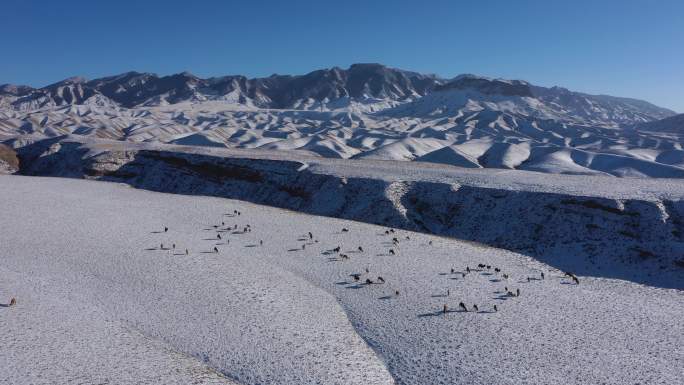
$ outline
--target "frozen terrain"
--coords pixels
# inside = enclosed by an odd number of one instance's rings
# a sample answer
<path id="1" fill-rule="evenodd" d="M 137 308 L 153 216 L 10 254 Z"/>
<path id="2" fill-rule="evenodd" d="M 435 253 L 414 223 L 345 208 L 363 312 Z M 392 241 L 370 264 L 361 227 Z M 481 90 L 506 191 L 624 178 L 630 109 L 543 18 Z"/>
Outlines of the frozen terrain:
<path id="1" fill-rule="evenodd" d="M 153 143 L 132 143 L 71 137 L 12 143 L 21 159 L 19 172 L 25 175 L 56 176 L 114 181 L 153 191 L 231 198 L 313 214 L 346 219 L 468 240 L 525 254 L 562 270 L 570 270 L 582 275 L 618 278 L 659 287 L 684 288 L 684 179 L 618 178 L 606 176 L 556 175 L 517 170 L 469 169 L 417 162 L 330 159 L 299 152 L 295 153 L 268 150 L 204 148 Z"/>
<path id="2" fill-rule="evenodd" d="M 558 87 L 545 88 L 517 80 L 492 79 L 470 75 L 463 75 L 448 79 L 390 68 L 377 64 L 356 64 L 347 69 L 331 68 L 297 76 L 283 75 L 252 79 L 236 76 L 202 79 L 188 73 L 160 77 L 153 74 L 132 72 L 88 81 L 82 78 L 71 78 L 39 89 L 8 85 L 0 86 L 0 137 L 10 138 L 22 135 L 53 137 L 67 134 L 135 142 L 156 142 L 196 146 L 301 151 L 317 154 L 322 157 L 430 162 L 472 168 L 498 168 L 569 174 L 596 174 L 638 177 L 684 177 L 684 133 L 681 119 L 674 117 L 675 112 L 639 100 L 581 93 Z"/>
<path id="3" fill-rule="evenodd" d="M 0 258 L 0 304 L 16 296 L 18 305 L 0 308 L 0 382 L 13 384 L 100 383 L 381 384 L 386 383 L 415 384 L 681 384 L 684 361 L 684 298 L 680 290 L 659 288 L 596 276 L 580 276 L 578 285 L 550 266 L 519 254 L 479 244 L 400 230 L 386 235 L 387 227 L 303 214 L 233 200 L 143 191 L 112 183 L 53 178 L 0 176 Z M 520 290 L 520 296 L 506 295 L 506 290 Z M 493 268 L 476 269 L 481 262 Z M 469 311 L 458 309 L 462 301 Z M 357 283 L 350 274 L 361 275 Z"/>

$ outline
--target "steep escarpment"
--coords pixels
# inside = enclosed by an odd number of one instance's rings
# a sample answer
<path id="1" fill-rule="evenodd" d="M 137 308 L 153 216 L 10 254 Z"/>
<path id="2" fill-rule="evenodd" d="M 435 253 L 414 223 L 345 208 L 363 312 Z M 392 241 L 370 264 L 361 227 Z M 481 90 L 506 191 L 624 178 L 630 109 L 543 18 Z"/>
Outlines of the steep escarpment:
<path id="1" fill-rule="evenodd" d="M 0 174 L 10 174 L 18 171 L 19 167 L 19 161 L 15 152 L 11 147 L 1 144 L 0 145 Z"/>
<path id="2" fill-rule="evenodd" d="M 52 140 L 35 143 L 18 149 L 22 164 L 21 173 L 27 175 L 62 176 L 120 182 L 139 188 L 163 192 L 224 197 L 295 210 L 311 214 L 348 219 L 458 238 L 516 251 L 577 274 L 613 277 L 664 287 L 684 288 L 684 201 L 675 199 L 620 199 L 502 188 L 488 188 L 461 181 L 438 182 L 416 179 L 407 180 L 369 177 L 312 171 L 304 162 L 245 157 L 233 157 L 120 146 L 100 147 L 75 142 Z"/>

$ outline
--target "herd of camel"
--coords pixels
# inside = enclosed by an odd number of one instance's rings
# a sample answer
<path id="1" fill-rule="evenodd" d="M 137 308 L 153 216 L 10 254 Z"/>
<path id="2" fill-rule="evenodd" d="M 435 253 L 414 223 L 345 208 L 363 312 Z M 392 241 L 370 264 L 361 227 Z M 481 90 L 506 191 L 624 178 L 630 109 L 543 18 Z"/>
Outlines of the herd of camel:
<path id="1" fill-rule="evenodd" d="M 232 226 L 226 224 L 222 219 L 219 224 L 212 225 L 206 229 L 216 231 L 216 237 L 205 240 L 222 241 L 213 246 L 210 253 L 219 253 L 218 245 L 230 245 L 230 240 L 220 234 L 232 231 L 235 234 L 251 233 L 252 229 L 250 224 L 243 225 L 240 232 L 236 223 Z M 452 268 L 451 274 L 461 274 L 463 278 L 472 272 L 479 272 L 491 270 L 505 280 L 509 280 L 509 275 L 502 272 L 500 268 L 485 264 L 479 263 L 476 269 L 466 265 L 465 272 L 458 272 Z M 362 282 L 366 285 L 379 284 L 385 284 L 385 280 L 382 276 L 378 276 L 374 279 L 369 276 L 370 272 L 367 267 L 364 273 L 352 273 L 348 275 L 358 284 Z M 390 228 L 385 230 L 384 234 L 392 237 L 392 243 L 394 247 L 388 250 L 388 255 L 397 255 L 396 249 L 400 242 L 395 229 Z M 342 260 L 350 259 L 349 255 L 341 252 L 341 245 L 323 252 L 327 255 L 334 253 Z M 459 302 L 458 307 L 461 311 L 466 312 L 472 311 L 479 312 L 480 310 L 477 304 L 473 304 L 470 311 L 464 302 Z M 506 285 L 504 292 L 506 297 L 517 297 L 521 295 L 520 289 L 510 290 Z M 308 240 L 312 244 L 319 243 L 312 232 L 308 232 L 301 240 Z M 570 272 L 565 272 L 564 276 L 570 278 L 576 285 L 580 284 L 577 276 Z M 161 242 L 159 250 L 176 251 L 176 244 L 172 243 L 170 247 L 166 247 Z M 233 210 L 232 214 L 223 214 L 232 217 L 240 217 L 242 213 L 237 210 Z M 17 304 L 16 298 L 12 298 L 4 307 L 11 307 Z M 448 304 L 444 304 L 441 309 L 441 313 L 445 314 L 450 312 Z M 165 225 L 162 231 L 153 231 L 153 233 L 168 233 L 169 228 Z M 545 280 L 545 276 L 542 271 L 537 279 Z M 343 227 L 341 233 L 349 233 L 349 229 Z M 493 312 L 499 312 L 496 303 L 493 307 Z M 305 251 L 307 243 L 303 243 L 300 248 Z M 358 252 L 363 253 L 363 246 L 358 246 Z M 395 290 L 393 295 L 400 296 L 399 290 Z M 183 254 L 189 255 L 190 251 L 186 248 Z M 263 240 L 259 240 L 259 245 L 263 247 Z M 446 296 L 450 296 L 451 291 L 447 290 Z M 408 234 L 405 239 L 410 240 Z M 431 240 L 428 245 L 433 245 Z M 528 282 L 532 279 L 527 277 Z"/>
<path id="2" fill-rule="evenodd" d="M 249 224 L 238 226 L 237 224 L 227 225 L 225 221 L 221 219 L 220 223 L 214 224 L 203 230 L 216 231 L 216 237 L 204 239 L 220 242 L 212 246 L 212 250 L 203 252 L 219 253 L 218 245 L 229 245 L 230 241 L 224 233 L 242 234 L 251 232 L 253 227 Z M 458 272 L 452 268 L 450 274 L 461 274 L 463 278 L 472 272 L 487 272 L 492 271 L 504 280 L 509 280 L 509 274 L 503 273 L 501 269 L 487 264 L 479 263 L 476 268 L 466 267 L 464 272 Z M 371 277 L 369 268 L 365 268 L 365 273 L 349 273 L 355 284 L 371 285 L 376 284 L 386 284 L 385 279 L 381 276 Z M 392 236 L 392 243 L 393 247 L 388 249 L 388 255 L 394 256 L 398 254 L 398 247 L 401 241 L 396 229 L 390 228 L 384 231 L 385 236 Z M 350 256 L 342 251 L 342 246 L 337 246 L 323 252 L 324 255 L 336 254 L 339 260 L 349 260 Z M 301 241 L 306 241 L 310 243 L 301 243 L 301 250 L 306 250 L 306 246 L 319 243 L 311 231 L 297 239 Z M 463 302 L 459 302 L 458 309 L 464 312 L 480 312 L 478 305 L 474 303 L 470 308 Z M 503 292 L 505 297 L 520 297 L 521 293 L 520 289 L 509 289 L 506 285 Z M 577 276 L 570 272 L 565 272 L 563 276 L 571 279 L 576 285 L 580 284 Z M 445 303 L 438 312 L 445 314 L 452 311 Z M 528 283 L 532 279 L 545 280 L 545 272 L 540 272 L 538 278 L 527 277 Z M 223 214 L 232 217 L 239 217 L 242 213 L 237 210 L 233 210 L 232 214 Z M 173 244 L 170 249 L 161 244 L 160 248 L 166 250 L 175 250 L 177 245 Z M 343 227 L 340 233 L 350 233 L 349 228 Z M 359 246 L 355 249 L 360 253 L 364 252 L 363 246 Z M 495 303 L 492 307 L 494 312 L 498 312 L 499 308 Z M 400 296 L 399 290 L 394 290 L 394 296 Z M 410 236 L 406 235 L 402 239 L 411 240 Z M 263 240 L 259 240 L 259 245 L 263 247 Z M 446 297 L 450 296 L 451 291 L 447 290 Z M 168 227 L 164 227 L 164 233 L 168 232 Z M 185 255 L 189 254 L 189 250 L 185 248 Z M 430 246 L 434 242 L 429 241 Z M 299 250 L 298 248 L 289 251 Z"/>

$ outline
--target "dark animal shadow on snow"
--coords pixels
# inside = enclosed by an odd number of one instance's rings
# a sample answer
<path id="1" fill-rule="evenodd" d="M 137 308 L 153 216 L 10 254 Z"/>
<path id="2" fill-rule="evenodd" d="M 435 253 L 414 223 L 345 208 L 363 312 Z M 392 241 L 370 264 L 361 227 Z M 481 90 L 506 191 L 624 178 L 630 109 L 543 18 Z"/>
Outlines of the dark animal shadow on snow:
<path id="1" fill-rule="evenodd" d="M 353 284 L 355 285 L 347 286 L 346 285 L 346 289 L 359 289 L 363 288 L 368 285 L 362 284 Z"/>
<path id="2" fill-rule="evenodd" d="M 456 309 L 458 310 L 447 310 L 446 314 L 441 310 L 440 310 L 433 312 L 426 313 L 420 314 L 416 317 L 420 318 L 429 317 L 440 316 L 444 316 L 451 313 L 462 313 L 466 312 L 460 309 Z"/>
<path id="3" fill-rule="evenodd" d="M 254 244 L 248 244 L 250 245 L 246 245 L 243 247 L 250 248 L 251 248 L 259 246 L 260 245 Z"/>
<path id="4" fill-rule="evenodd" d="M 382 300 L 388 300 L 394 298 L 390 295 L 387 295 L 385 296 L 380 297 L 377 299 Z"/>

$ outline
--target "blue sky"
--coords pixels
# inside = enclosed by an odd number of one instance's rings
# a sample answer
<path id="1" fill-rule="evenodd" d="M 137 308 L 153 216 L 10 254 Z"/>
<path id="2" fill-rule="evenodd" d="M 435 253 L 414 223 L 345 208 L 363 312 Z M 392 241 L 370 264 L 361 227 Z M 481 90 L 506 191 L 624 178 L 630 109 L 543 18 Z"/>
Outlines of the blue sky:
<path id="1" fill-rule="evenodd" d="M 267 76 L 273 73 L 298 74 L 333 66 L 345 67 L 356 62 L 379 62 L 390 66 L 451 77 L 461 73 L 520 79 L 547 86 L 560 85 L 574 90 L 640 98 L 684 113 L 684 1 L 586 0 L 394 1 L 319 0 L 303 1 L 219 1 L 39 0 L 1 0 L 0 5 L 0 50 L 0 82 L 41 86 L 75 75 L 93 78 L 133 70 L 169 74 L 186 70 L 203 77 L 233 74 Z"/>

